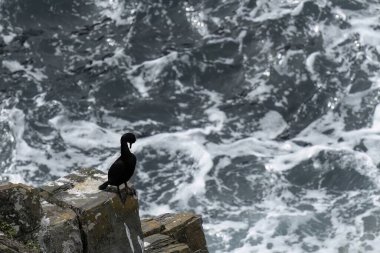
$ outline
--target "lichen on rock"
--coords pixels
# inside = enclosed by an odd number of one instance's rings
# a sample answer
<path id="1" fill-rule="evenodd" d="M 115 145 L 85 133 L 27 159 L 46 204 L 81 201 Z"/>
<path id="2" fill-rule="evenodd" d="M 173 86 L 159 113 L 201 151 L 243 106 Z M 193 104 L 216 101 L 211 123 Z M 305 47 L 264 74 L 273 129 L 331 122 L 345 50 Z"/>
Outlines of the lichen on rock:
<path id="1" fill-rule="evenodd" d="M 10 238 L 14 238 L 16 236 L 17 232 L 15 228 L 13 226 L 2 220 L 0 220 L 0 231 L 3 233 L 1 234 Z"/>
<path id="2" fill-rule="evenodd" d="M 43 201 L 42 206 L 44 214 L 44 217 L 41 222 L 41 228 L 37 235 L 39 243 L 44 252 L 58 253 L 61 252 L 68 253 L 72 252 L 81 253 L 83 252 L 83 246 L 81 238 L 81 232 L 79 228 L 78 220 L 75 212 L 68 208 L 59 207 L 59 206 Z"/>
<path id="3" fill-rule="evenodd" d="M 121 189 L 123 201 L 118 195 L 115 189 L 110 188 L 107 192 L 98 190 L 98 186 L 108 178 L 103 172 L 93 169 L 82 169 L 77 171 L 37 189 L 20 184 L 10 184 L 0 185 L 0 253 L 7 253 L 101 253 L 143 253 L 156 253 L 160 252 L 173 253 L 208 252 L 202 226 L 202 217 L 189 213 L 173 214 L 167 214 L 140 221 L 138 200 L 133 189 Z"/>
<path id="4" fill-rule="evenodd" d="M 140 222 L 138 200 L 132 196 L 126 195 L 124 189 L 122 189 L 123 196 L 127 201 L 123 203 L 115 191 L 102 191 L 98 190 L 98 186 L 106 180 L 106 176 L 103 172 L 93 169 L 83 169 L 77 171 L 42 188 L 49 200 L 54 199 L 55 203 L 74 210 L 78 219 L 83 245 L 83 252 L 131 252 L 135 253 L 142 252 L 138 238 L 143 236 Z M 130 244 L 125 228 L 125 223 L 128 227 L 132 244 Z"/>
<path id="5" fill-rule="evenodd" d="M 32 239 L 32 233 L 39 228 L 42 215 L 42 208 L 40 202 L 40 198 L 37 190 L 26 185 L 9 183 L 4 185 L 0 185 L 0 218 L 1 226 L 5 231 L 2 230 L 4 233 L 12 237 L 16 237 L 24 241 Z"/>

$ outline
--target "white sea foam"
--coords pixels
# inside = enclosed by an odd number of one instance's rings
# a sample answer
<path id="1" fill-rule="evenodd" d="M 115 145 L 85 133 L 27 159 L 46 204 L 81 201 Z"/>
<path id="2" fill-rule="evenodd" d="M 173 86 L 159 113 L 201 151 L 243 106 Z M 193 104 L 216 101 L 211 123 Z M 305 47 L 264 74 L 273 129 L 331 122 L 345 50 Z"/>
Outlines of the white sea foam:
<path id="1" fill-rule="evenodd" d="M 263 39 L 257 51 L 266 61 L 244 54 L 244 67 L 253 71 L 246 73 L 248 93 L 243 102 L 265 103 L 278 91 L 280 84 L 268 83 L 276 72 L 289 76 L 294 75 L 289 68 L 291 60 L 297 59 L 297 66 L 308 70 L 296 79 L 306 81 L 309 74 L 319 90 L 337 86 L 334 78 L 323 81 L 318 64 L 319 58 L 341 63 L 337 71 L 350 74 L 353 62 L 365 61 L 360 67 L 368 76 L 373 86 L 363 91 L 348 93 L 353 84 L 344 85 L 332 95 L 323 114 L 316 117 L 293 136 L 283 142 L 275 138 L 293 123 L 280 113 L 286 104 L 293 101 L 276 101 L 274 106 L 252 120 L 258 125 L 242 134 L 234 131 L 229 124 L 233 117 L 245 117 L 244 113 L 237 115 L 225 112 L 222 106 L 229 106 L 228 94 L 221 94 L 204 89 L 202 82 L 196 84 L 197 93 L 207 98 L 199 104 L 205 116 L 197 127 L 180 126 L 174 129 L 160 131 L 160 127 L 167 123 L 147 118 L 127 121 L 105 110 L 102 119 L 108 126 L 103 126 L 96 117 L 73 121 L 65 108 L 49 120 L 47 125 L 52 132 L 41 138 L 44 142 L 37 145 L 26 140 L 25 136 L 28 126 L 26 112 L 16 108 L 10 109 L 9 103 L 5 101 L 1 106 L 0 121 L 10 127 L 11 164 L 1 176 L 9 176 L 11 181 L 25 182 L 26 175 L 38 172 L 40 164 L 50 168 L 52 175 L 63 176 L 70 169 L 83 166 L 94 166 L 106 171 L 119 154 L 119 137 L 126 128 L 138 131 L 148 125 L 156 128 L 153 135 L 139 139 L 131 150 L 139 157 L 135 181 L 141 183 L 136 186 L 141 193 L 142 215 L 155 215 L 174 211 L 191 209 L 204 215 L 204 223 L 210 246 L 216 252 L 306 252 L 305 247 L 313 248 L 312 252 L 364 252 L 371 247 L 376 250 L 380 242 L 377 230 L 372 233 L 367 218 L 379 213 L 380 201 L 377 192 L 380 185 L 380 175 L 377 167 L 380 162 L 379 142 L 380 126 L 380 110 L 378 105 L 373 113 L 369 103 L 377 103 L 376 93 L 380 85 L 379 75 L 371 70 L 378 66 L 378 55 L 380 38 L 376 31 L 378 6 L 370 6 L 368 10 L 353 11 L 336 7 L 325 1 L 257 1 L 255 9 L 249 10 L 243 7 L 244 1 L 240 1 L 233 17 L 211 17 L 213 24 L 222 25 L 225 19 L 237 24 L 240 19 L 258 24 L 300 15 L 308 2 L 332 9 L 335 19 L 328 23 L 319 18 L 303 25 L 310 26 L 310 35 L 322 37 L 323 49 L 302 55 L 306 50 L 291 47 L 287 52 L 275 48 L 275 43 L 270 37 Z M 321 168 L 332 169 L 330 164 L 314 160 L 323 152 L 338 153 L 342 159 L 338 160 L 343 169 L 350 168 L 373 184 L 375 189 L 336 191 L 330 192 L 319 184 L 315 186 L 293 186 L 296 190 L 291 187 L 286 175 L 306 161 L 318 172 Z M 130 67 L 122 46 L 118 46 L 116 41 L 108 40 L 109 47 L 115 47 L 114 56 L 101 61 L 93 61 L 91 66 L 100 66 L 104 64 L 115 67 L 122 63 L 130 81 L 143 99 L 152 99 L 152 90 L 169 67 L 179 73 L 178 63 L 190 64 L 189 57 L 177 52 Z M 248 30 L 237 31 L 235 38 L 212 37 L 205 26 L 208 12 L 196 12 L 190 8 L 186 17 L 199 34 L 210 39 L 209 43 L 239 42 L 239 53 L 245 54 Z M 125 13 L 125 2 L 96 0 L 102 15 L 112 18 L 119 25 L 131 25 L 135 11 L 129 10 Z M 21 72 L 35 81 L 44 81 L 43 71 L 13 60 L 2 60 L 2 66 L 12 73 Z M 35 107 L 45 106 L 48 102 L 45 91 L 34 97 Z M 192 90 L 180 79 L 174 81 L 178 94 Z M 371 119 L 347 120 L 347 117 L 362 115 L 368 105 Z M 236 59 L 229 57 L 220 57 L 215 62 L 231 65 Z M 292 34 L 297 32 L 296 24 L 289 24 L 288 28 L 280 32 Z M 368 120 L 367 124 L 349 128 L 347 123 Z M 49 141 L 55 138 L 63 146 L 55 150 Z M 208 66 L 203 62 L 199 62 L 199 70 L 205 72 Z M 356 51 L 350 52 L 344 44 L 352 44 Z M 338 23 L 347 21 L 350 25 L 343 29 Z M 182 110 L 190 107 L 186 102 L 179 105 Z M 249 125 L 249 121 L 241 121 L 240 126 Z M 160 176 L 164 177 L 159 183 L 154 179 Z M 72 46 L 65 49 L 75 52 Z M 102 49 L 95 48 L 96 55 Z M 9 37 L 6 43 L 10 43 L 13 38 Z M 360 151 L 360 144 L 366 147 Z"/>
<path id="2" fill-rule="evenodd" d="M 115 147 L 119 141 L 120 137 L 119 135 L 115 133 L 100 127 L 97 124 L 86 121 L 69 121 L 66 117 L 62 116 L 58 116 L 49 120 L 49 121 L 55 129 L 59 130 L 60 134 L 66 143 L 74 147 L 82 149 L 90 149 L 103 147 L 106 148 L 110 148 Z M 99 140 L 103 140 L 100 144 Z"/>
<path id="3" fill-rule="evenodd" d="M 130 80 L 134 86 L 140 93 L 142 97 L 147 97 L 150 89 L 147 84 L 151 85 L 160 79 L 159 77 L 165 67 L 172 65 L 174 61 L 178 58 L 178 52 L 173 52 L 160 58 L 149 61 L 145 61 L 140 65 L 134 66 L 129 75 Z"/>
<path id="4" fill-rule="evenodd" d="M 134 18 L 133 14 L 137 11 L 133 8 L 134 9 L 128 9 L 126 3 L 122 1 L 118 0 L 95 0 L 94 2 L 99 9 L 101 14 L 115 21 L 117 25 L 127 25 L 132 24 Z M 129 14 L 131 15 L 126 15 Z"/>
<path id="5" fill-rule="evenodd" d="M 283 118 L 278 112 L 274 111 L 269 111 L 260 121 L 261 130 L 253 134 L 259 138 L 271 139 L 276 137 L 284 131 L 288 126 L 286 122 Z"/>
<path id="6" fill-rule="evenodd" d="M 357 171 L 376 182 L 380 177 L 376 167 L 379 162 L 379 157 L 376 146 L 378 139 L 378 107 L 374 115 L 372 127 L 345 132 L 343 119 L 331 111 L 310 125 L 295 137 L 295 140 L 310 142 L 312 146 L 302 147 L 291 142 L 282 143 L 270 140 L 283 130 L 287 126 L 278 114 L 269 114 L 260 121 L 263 131 L 254 133 L 254 137 L 244 139 L 228 144 L 219 144 L 207 143 L 206 149 L 211 156 L 211 161 L 215 157 L 221 155 L 227 155 L 232 158 L 247 155 L 253 155 L 267 160 L 267 167 L 273 171 L 289 170 L 300 163 L 315 156 L 323 150 L 327 150 L 349 152 L 354 157 L 348 161 L 357 163 Z M 250 225 L 243 246 L 230 252 L 305 252 L 296 239 L 293 231 L 302 224 L 314 220 L 318 221 L 314 214 L 327 212 L 331 206 L 331 196 L 319 188 L 319 190 L 307 190 L 305 201 L 309 200 L 315 210 L 301 212 L 291 208 L 279 198 L 269 199 L 259 206 L 268 212 L 267 218 L 259 220 L 254 226 Z M 318 252 L 336 252 L 347 246 L 347 234 L 356 234 L 358 227 L 362 228 L 362 218 L 374 210 L 370 210 L 356 218 L 356 225 L 344 225 L 338 215 L 333 213 L 333 225 L 335 229 L 335 236 L 327 238 L 322 241 L 314 237 L 309 236 L 304 239 L 305 243 L 312 245 L 319 245 L 320 249 Z M 220 228 L 216 234 L 228 241 L 232 239 L 227 231 L 232 228 L 237 230 L 248 227 L 227 223 L 212 223 L 206 225 L 206 229 L 215 232 L 215 227 Z M 379 41 L 376 36 L 368 37 L 373 31 L 369 26 L 374 23 L 372 18 L 367 23 L 363 21 L 357 24 L 354 21 L 354 26 L 366 29 L 360 32 L 363 39 L 361 43 L 372 45 L 376 44 L 371 40 Z M 290 219 L 291 226 L 289 235 L 273 237 L 282 219 Z M 335 41 L 340 40 L 339 33 L 335 33 L 331 27 L 319 26 L 319 30 L 329 39 Z M 313 66 L 315 57 L 320 53 L 316 52 L 309 56 L 305 63 L 308 70 L 312 75 L 316 74 Z M 354 100 L 355 96 L 351 95 L 346 101 L 342 97 L 343 103 L 348 103 L 359 109 L 361 105 L 361 96 Z M 365 139 L 365 144 L 368 150 L 365 154 L 352 151 L 361 139 Z M 354 252 L 364 248 L 358 239 L 351 242 L 347 249 Z M 257 93 L 257 89 L 252 92 L 252 97 L 272 92 L 264 86 L 257 86 L 266 91 Z M 351 20 L 342 11 L 338 11 L 339 17 L 345 20 Z M 260 18 L 277 18 L 283 14 L 276 13 Z M 278 118 L 278 124 L 267 124 L 273 116 Z M 264 238 L 264 242 L 257 244 L 251 244 L 251 240 Z M 171 141 L 165 137 L 158 142 L 177 143 L 177 141 Z M 329 129 L 334 129 L 333 134 L 329 135 L 322 133 Z M 302 5 L 298 5 L 296 16 L 298 14 Z M 326 45 L 330 50 L 334 44 Z M 231 162 L 225 159 L 226 163 L 222 168 Z M 288 245 L 290 241 L 294 241 L 293 246 Z M 354 27 L 352 33 L 358 29 Z M 338 141 L 341 137 L 344 141 Z M 332 35 L 337 36 L 332 39 Z M 258 137 L 262 138 L 259 142 Z M 282 197 L 287 196 L 283 193 Z"/>
<path id="7" fill-rule="evenodd" d="M 33 68 L 31 65 L 25 66 L 21 65 L 18 61 L 12 60 L 3 60 L 2 63 L 3 67 L 7 68 L 11 73 L 19 71 L 25 72 L 25 73 L 28 78 L 29 79 L 33 79 L 37 81 L 42 81 L 42 80 L 47 78 L 48 77 L 44 74 L 42 69 Z"/>
<path id="8" fill-rule="evenodd" d="M 2 37 L 5 43 L 8 44 L 16 37 L 16 34 L 14 33 L 10 33 L 7 35 L 1 34 Z"/>
<path id="9" fill-rule="evenodd" d="M 188 4 L 185 1 L 184 6 L 185 4 L 185 9 L 186 17 L 189 22 L 193 28 L 199 32 L 202 36 L 204 36 L 208 35 L 209 32 L 208 31 L 207 26 L 204 21 L 205 19 L 205 13 L 201 10 L 195 10 L 193 6 Z"/>

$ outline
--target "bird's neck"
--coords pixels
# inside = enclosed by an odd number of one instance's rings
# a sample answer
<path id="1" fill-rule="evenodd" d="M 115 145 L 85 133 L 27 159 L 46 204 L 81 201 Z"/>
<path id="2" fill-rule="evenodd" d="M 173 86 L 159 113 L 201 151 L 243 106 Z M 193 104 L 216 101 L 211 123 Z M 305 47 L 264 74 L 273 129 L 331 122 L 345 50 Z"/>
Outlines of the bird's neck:
<path id="1" fill-rule="evenodd" d="M 121 154 L 122 158 L 124 155 L 124 157 L 130 155 L 128 154 L 132 154 L 131 153 L 129 149 L 127 144 L 125 145 L 121 145 Z"/>

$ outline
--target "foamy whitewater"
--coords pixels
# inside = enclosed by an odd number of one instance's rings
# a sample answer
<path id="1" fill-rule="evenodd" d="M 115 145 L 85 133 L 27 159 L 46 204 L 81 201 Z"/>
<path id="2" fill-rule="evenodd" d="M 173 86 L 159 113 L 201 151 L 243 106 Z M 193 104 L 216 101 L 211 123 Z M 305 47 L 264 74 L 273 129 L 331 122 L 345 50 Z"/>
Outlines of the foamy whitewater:
<path id="1" fill-rule="evenodd" d="M 380 252 L 380 130 L 380 2 L 372 0 L 277 0 L 133 1 L 111 0 L 0 0 L 0 180 L 40 185 L 60 177 L 77 168 L 93 166 L 105 171 L 117 156 L 120 136 L 129 130 L 137 134 L 138 140 L 132 149 L 138 158 L 137 172 L 132 180 L 138 190 L 142 216 L 190 209 L 202 215 L 210 252 L 302 253 L 306 252 L 335 253 Z"/>

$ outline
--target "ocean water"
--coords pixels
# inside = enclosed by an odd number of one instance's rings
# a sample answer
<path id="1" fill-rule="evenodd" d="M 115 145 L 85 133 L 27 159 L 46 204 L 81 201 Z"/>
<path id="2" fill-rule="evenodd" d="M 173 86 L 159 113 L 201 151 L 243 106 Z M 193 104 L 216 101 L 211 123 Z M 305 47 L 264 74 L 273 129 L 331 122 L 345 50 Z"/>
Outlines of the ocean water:
<path id="1" fill-rule="evenodd" d="M 89 0 L 0 0 L 0 180 L 40 185 L 64 175 L 77 168 L 93 166 L 105 171 L 117 156 L 120 135 L 130 131 L 136 133 L 138 140 L 132 149 L 139 160 L 133 182 L 138 191 L 142 216 L 190 209 L 202 215 L 210 252 L 263 253 L 302 252 L 340 253 L 379 252 L 380 242 L 380 71 L 380 2 L 373 0 L 244 0 L 153 1 Z"/>

